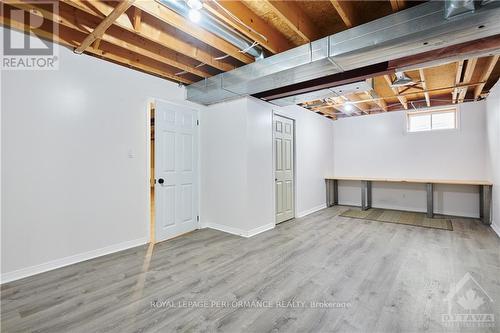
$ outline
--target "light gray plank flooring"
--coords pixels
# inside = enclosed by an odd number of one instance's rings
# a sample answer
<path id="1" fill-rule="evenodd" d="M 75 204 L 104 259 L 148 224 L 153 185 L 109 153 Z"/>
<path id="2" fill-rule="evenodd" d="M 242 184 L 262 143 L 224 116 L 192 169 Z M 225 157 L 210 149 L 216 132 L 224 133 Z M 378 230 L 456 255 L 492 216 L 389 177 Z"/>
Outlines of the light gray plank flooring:
<path id="1" fill-rule="evenodd" d="M 348 208 L 338 206 L 278 225 L 275 229 L 247 239 L 208 229 L 200 230 L 154 246 L 142 246 L 2 285 L 1 290 L 1 327 L 4 332 L 282 332 L 500 332 L 500 239 L 490 228 L 473 219 L 452 219 L 454 231 L 449 231 L 345 218 L 337 215 Z M 459 281 L 469 271 L 495 302 L 490 306 L 495 317 L 495 327 L 467 328 L 443 326 L 441 315 L 447 312 L 447 303 L 443 300 L 453 284 Z M 310 302 L 340 303 L 348 306 L 341 308 L 312 308 Z M 236 302 L 253 301 L 245 304 Z"/>

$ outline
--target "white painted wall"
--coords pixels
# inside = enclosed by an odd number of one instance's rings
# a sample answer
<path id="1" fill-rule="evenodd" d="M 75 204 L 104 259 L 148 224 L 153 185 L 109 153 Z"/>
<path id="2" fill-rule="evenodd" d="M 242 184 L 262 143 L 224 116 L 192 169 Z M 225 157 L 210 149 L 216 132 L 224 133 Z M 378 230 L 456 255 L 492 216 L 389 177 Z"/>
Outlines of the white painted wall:
<path id="1" fill-rule="evenodd" d="M 491 91 L 486 101 L 487 145 L 489 160 L 489 167 L 488 171 L 490 176 L 493 181 L 492 210 L 492 227 L 500 237 L 500 81 L 498 81 Z"/>
<path id="2" fill-rule="evenodd" d="M 148 119 L 146 110 L 148 98 L 159 97 L 166 100 L 183 102 L 184 90 L 173 83 L 85 55 L 78 56 L 69 50 L 60 48 L 60 68 L 56 71 L 2 71 L 1 105 L 2 119 L 2 160 L 1 265 L 2 281 L 20 277 L 91 257 L 144 243 L 149 240 L 149 183 L 147 166 L 148 148 Z"/>
<path id="3" fill-rule="evenodd" d="M 255 107 L 255 102 L 247 98 L 237 100 L 223 103 L 208 107 L 206 111 L 200 114 L 201 126 L 200 140 L 201 144 L 201 184 L 202 192 L 201 221 L 202 225 L 244 236 L 249 236 L 257 232 L 274 227 L 272 188 L 271 176 L 272 152 L 270 143 L 271 119 L 271 113 L 260 107 Z"/>
<path id="4" fill-rule="evenodd" d="M 447 130 L 432 132 L 406 133 L 406 112 L 393 112 L 363 117 L 345 118 L 334 123 L 334 167 L 333 172 L 335 176 L 436 179 L 472 179 L 479 180 L 488 179 L 487 164 L 487 152 L 485 148 L 486 136 L 486 110 L 484 102 L 461 104 L 459 109 L 460 125 L 459 130 Z M 425 185 L 411 184 L 373 183 L 373 206 L 385 208 L 420 211 L 425 211 Z M 479 216 L 478 197 L 478 188 L 473 186 L 436 185 L 435 190 L 435 212 L 446 214 L 475 217 Z M 359 186 L 358 182 L 339 182 L 340 204 L 360 205 Z"/>
<path id="5" fill-rule="evenodd" d="M 244 98 L 238 100 L 210 106 L 206 112 L 201 113 L 202 189 L 202 221 L 203 225 L 246 236 L 252 235 L 273 226 L 275 221 L 274 202 L 274 177 L 272 159 L 272 118 L 273 110 L 282 115 L 296 120 L 296 215 L 300 216 L 325 207 L 325 188 L 324 179 L 333 167 L 332 144 L 332 121 L 297 106 L 282 108 L 251 98 Z"/>

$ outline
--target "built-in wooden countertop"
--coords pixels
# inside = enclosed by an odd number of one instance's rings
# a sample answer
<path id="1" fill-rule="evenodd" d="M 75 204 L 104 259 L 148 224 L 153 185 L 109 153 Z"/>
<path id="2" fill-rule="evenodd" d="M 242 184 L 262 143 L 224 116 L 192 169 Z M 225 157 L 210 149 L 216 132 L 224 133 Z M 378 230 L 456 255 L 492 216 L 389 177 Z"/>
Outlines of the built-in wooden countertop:
<path id="1" fill-rule="evenodd" d="M 399 178 L 383 178 L 361 177 L 326 177 L 327 180 L 347 180 L 366 181 L 389 182 L 397 182 L 420 183 L 445 184 L 468 185 L 493 185 L 492 182 L 484 180 L 467 180 L 445 179 L 421 179 Z"/>

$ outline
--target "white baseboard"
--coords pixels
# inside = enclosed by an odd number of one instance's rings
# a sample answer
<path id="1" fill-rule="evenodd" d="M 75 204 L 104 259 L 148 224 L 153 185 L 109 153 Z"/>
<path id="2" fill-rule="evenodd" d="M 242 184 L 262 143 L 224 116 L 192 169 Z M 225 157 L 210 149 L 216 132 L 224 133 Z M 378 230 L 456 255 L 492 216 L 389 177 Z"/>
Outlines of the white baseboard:
<path id="1" fill-rule="evenodd" d="M 2 284 L 13 281 L 30 276 L 45 272 L 66 266 L 91 259 L 116 252 L 117 252 L 145 244 L 149 242 L 149 237 L 144 237 L 138 239 L 127 241 L 102 248 L 58 259 L 41 264 L 24 268 L 14 271 L 5 273 L 0 275 L 0 283 Z"/>
<path id="2" fill-rule="evenodd" d="M 212 223 L 208 223 L 201 226 L 203 228 L 208 228 L 213 229 L 232 234 L 247 238 L 251 237 L 274 228 L 276 223 L 270 223 L 250 230 L 246 230 L 229 226 L 218 224 Z"/>
<path id="3" fill-rule="evenodd" d="M 261 233 L 275 228 L 275 223 L 273 222 L 250 230 L 248 231 L 246 236 L 244 237 L 251 237 Z"/>
<path id="4" fill-rule="evenodd" d="M 326 203 L 321 205 L 320 205 L 304 211 L 297 213 L 297 218 L 300 218 L 308 215 L 318 211 L 322 209 L 326 208 Z"/>
<path id="5" fill-rule="evenodd" d="M 492 222 L 491 227 L 498 236 L 500 237 L 500 227 L 493 223 Z"/>

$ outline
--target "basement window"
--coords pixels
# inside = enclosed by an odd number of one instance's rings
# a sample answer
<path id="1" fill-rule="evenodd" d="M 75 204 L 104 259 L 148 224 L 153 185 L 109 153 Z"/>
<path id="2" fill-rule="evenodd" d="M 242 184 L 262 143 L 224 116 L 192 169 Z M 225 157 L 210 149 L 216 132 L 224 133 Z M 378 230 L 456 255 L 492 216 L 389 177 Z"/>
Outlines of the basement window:
<path id="1" fill-rule="evenodd" d="M 446 109 L 438 109 L 430 111 L 408 112 L 407 115 L 407 132 L 418 132 L 439 130 L 448 129 L 457 129 L 457 112 L 456 108 L 448 108 Z"/>

